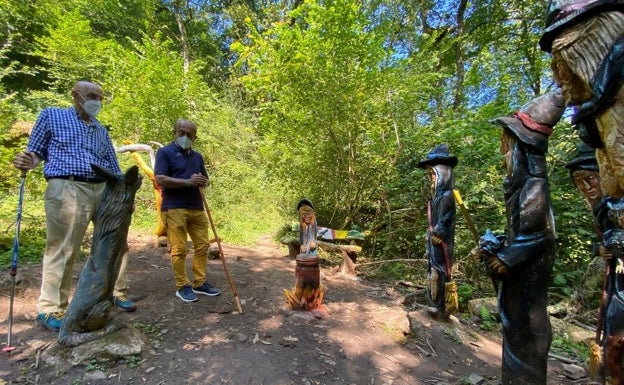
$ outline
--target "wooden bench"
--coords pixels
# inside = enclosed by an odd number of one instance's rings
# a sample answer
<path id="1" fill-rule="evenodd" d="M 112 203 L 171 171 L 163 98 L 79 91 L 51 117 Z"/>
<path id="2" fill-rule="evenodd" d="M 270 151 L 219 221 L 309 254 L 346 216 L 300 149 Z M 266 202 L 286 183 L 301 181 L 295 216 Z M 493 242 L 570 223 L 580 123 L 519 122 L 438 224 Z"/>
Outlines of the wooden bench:
<path id="1" fill-rule="evenodd" d="M 362 245 L 365 240 L 365 234 L 357 230 L 336 230 L 324 227 L 318 227 L 317 236 L 317 243 L 319 248 L 327 252 L 341 253 L 343 257 L 342 272 L 348 274 L 355 274 L 355 265 L 358 253 L 362 252 Z M 282 244 L 288 245 L 289 254 L 289 258 L 295 259 L 300 252 L 301 243 L 297 236 L 282 238 Z M 293 231 L 298 232 L 298 227 L 293 226 Z"/>

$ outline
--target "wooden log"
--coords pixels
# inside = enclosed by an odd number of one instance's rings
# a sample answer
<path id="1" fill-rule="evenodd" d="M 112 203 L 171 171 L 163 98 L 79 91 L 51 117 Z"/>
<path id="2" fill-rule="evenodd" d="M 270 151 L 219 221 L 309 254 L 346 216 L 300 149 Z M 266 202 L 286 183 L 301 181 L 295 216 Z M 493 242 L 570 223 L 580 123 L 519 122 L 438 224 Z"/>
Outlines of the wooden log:
<path id="1" fill-rule="evenodd" d="M 341 253 L 344 251 L 351 253 L 358 253 L 362 251 L 362 247 L 355 245 L 343 245 L 337 244 L 321 241 L 316 241 L 319 247 L 326 251 L 333 252 Z"/>

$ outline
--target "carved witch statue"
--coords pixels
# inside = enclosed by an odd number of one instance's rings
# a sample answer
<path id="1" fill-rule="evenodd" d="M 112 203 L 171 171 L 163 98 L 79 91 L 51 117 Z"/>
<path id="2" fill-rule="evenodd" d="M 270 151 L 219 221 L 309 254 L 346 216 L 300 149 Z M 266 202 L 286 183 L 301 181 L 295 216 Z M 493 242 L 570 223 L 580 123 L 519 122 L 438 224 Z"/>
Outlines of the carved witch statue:
<path id="1" fill-rule="evenodd" d="M 431 196 L 427 204 L 428 229 L 426 239 L 426 252 L 428 261 L 427 280 L 427 293 L 430 304 L 428 311 L 431 316 L 437 319 L 447 319 L 449 315 L 456 313 L 458 308 L 457 284 L 451 280 L 451 273 L 453 259 L 456 207 L 453 191 L 453 168 L 457 165 L 458 161 L 456 157 L 449 154 L 449 147 L 445 144 L 441 144 L 431 150 L 424 160 L 418 162 L 418 167 L 426 170 L 431 186 Z"/>
<path id="2" fill-rule="evenodd" d="M 546 29 L 540 40 L 541 49 L 552 54 L 552 67 L 554 79 L 563 91 L 566 103 L 577 108 L 572 120 L 579 132 L 580 138 L 598 150 L 596 154 L 600 172 L 602 189 L 605 194 L 614 197 L 624 197 L 624 0 L 551 0 L 548 7 L 546 19 Z"/>
<path id="3" fill-rule="evenodd" d="M 558 93 L 548 93 L 537 98 L 528 103 L 510 117 L 499 117 L 492 122 L 503 127 L 500 151 L 504 156 L 507 175 L 503 182 L 507 221 L 507 234 L 496 236 L 489 231 L 480 239 L 479 249 L 475 251 L 485 263 L 490 276 L 502 282 L 498 299 L 503 332 L 502 385 L 545 385 L 547 381 L 547 356 L 552 338 L 551 326 L 547 312 L 547 291 L 555 256 L 555 244 L 554 223 L 550 201 L 545 154 L 552 128 L 559 120 L 564 110 L 563 97 Z"/>
<path id="4" fill-rule="evenodd" d="M 624 353 L 624 310 L 623 275 L 621 255 L 618 251 L 617 239 L 622 235 L 621 225 L 615 214 L 615 219 L 610 218 L 609 212 L 617 201 L 608 197 L 604 197 L 599 183 L 598 166 L 594 150 L 585 146 L 581 146 L 576 157 L 566 164 L 574 183 L 584 196 L 594 215 L 594 229 L 601 242 L 594 249 L 594 255 L 603 257 L 604 270 L 601 301 L 598 314 L 595 338 L 590 347 L 590 376 L 594 377 L 601 373 L 603 378 L 609 378 L 616 384 L 623 384 L 622 360 Z M 604 362 L 602 359 L 601 348 L 604 354 Z"/>
<path id="5" fill-rule="evenodd" d="M 322 303 L 325 289 L 320 280 L 319 258 L 317 254 L 317 242 L 318 228 L 313 203 L 307 199 L 302 199 L 297 206 L 297 211 L 299 215 L 300 227 L 299 233 L 301 246 L 300 247 L 301 253 L 296 256 L 295 281 L 295 286 L 292 292 L 286 289 L 284 291 L 289 307 L 294 310 L 309 310 L 316 311 L 317 315 L 322 318 L 327 316 L 326 311 Z"/>

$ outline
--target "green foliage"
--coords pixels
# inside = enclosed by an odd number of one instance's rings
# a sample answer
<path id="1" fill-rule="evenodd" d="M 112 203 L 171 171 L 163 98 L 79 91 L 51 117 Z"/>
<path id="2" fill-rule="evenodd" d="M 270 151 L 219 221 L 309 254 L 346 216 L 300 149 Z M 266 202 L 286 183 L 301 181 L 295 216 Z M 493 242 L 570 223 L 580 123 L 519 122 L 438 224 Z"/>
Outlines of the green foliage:
<path id="1" fill-rule="evenodd" d="M 26 181 L 24 196 L 24 200 L 22 206 L 22 216 L 19 235 L 19 243 L 17 251 L 18 267 L 24 263 L 40 262 L 42 257 L 45 244 L 45 222 L 43 214 L 43 207 L 42 202 L 33 199 L 32 191 L 28 188 L 32 185 L 30 175 L 28 175 Z M 0 268 L 8 268 L 11 264 L 13 253 L 17 214 L 19 193 L 19 176 L 15 169 L 11 168 L 11 172 L 15 171 L 14 184 L 10 187 L 6 193 L 0 193 L 0 238 Z"/>
<path id="2" fill-rule="evenodd" d="M 162 324 L 149 324 L 138 322 L 134 322 L 133 326 L 145 333 L 151 341 L 158 341 L 162 340 Z"/>
<path id="3" fill-rule="evenodd" d="M 126 356 L 125 362 L 127 367 L 133 369 L 140 367 L 142 360 L 140 356 L 141 355 L 132 355 L 127 357 Z"/>
<path id="4" fill-rule="evenodd" d="M 495 316 L 491 313 L 489 311 L 485 306 L 481 306 L 479 310 L 480 310 L 480 316 L 481 322 L 479 326 L 482 330 L 489 331 L 491 331 L 498 327 L 497 326 L 498 322 Z"/>
<path id="5" fill-rule="evenodd" d="M 455 329 L 448 328 L 444 328 L 443 331 L 445 337 L 453 341 L 458 344 L 463 344 L 463 342 L 461 338 Z"/>
<path id="6" fill-rule="evenodd" d="M 458 285 L 458 294 L 459 302 L 464 304 L 468 302 L 469 300 L 473 299 L 473 295 L 475 292 L 475 287 L 469 284 L 462 284 Z"/>
<path id="7" fill-rule="evenodd" d="M 107 361 L 94 357 L 89 360 L 85 368 L 86 372 L 93 371 L 106 371 L 107 369 Z"/>
<path id="8" fill-rule="evenodd" d="M 565 335 L 561 335 L 557 333 L 553 333 L 553 338 L 551 346 L 551 351 L 556 354 L 578 359 L 578 360 L 582 361 L 586 360 L 589 355 L 589 349 L 588 345 L 584 342 L 575 342 Z"/>

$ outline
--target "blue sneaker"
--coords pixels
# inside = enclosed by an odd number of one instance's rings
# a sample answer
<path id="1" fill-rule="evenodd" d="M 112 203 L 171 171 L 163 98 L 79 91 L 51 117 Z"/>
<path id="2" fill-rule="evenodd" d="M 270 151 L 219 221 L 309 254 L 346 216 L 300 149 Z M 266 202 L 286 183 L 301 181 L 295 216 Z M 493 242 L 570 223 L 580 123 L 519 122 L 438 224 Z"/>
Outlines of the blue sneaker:
<path id="1" fill-rule="evenodd" d="M 119 309 L 126 312 L 131 312 L 135 310 L 137 308 L 135 303 L 127 298 L 127 296 L 123 295 L 119 295 L 121 296 L 116 296 L 113 301 L 115 306 Z"/>
<path id="2" fill-rule="evenodd" d="M 213 287 L 208 283 L 207 282 L 202 285 L 197 287 L 192 288 L 193 293 L 198 294 L 210 296 L 217 296 L 221 293 L 219 289 Z"/>
<path id="3" fill-rule="evenodd" d="M 195 302 L 199 299 L 198 298 L 195 294 L 193 288 L 192 290 L 191 286 L 187 285 L 188 286 L 183 286 L 183 287 L 176 291 L 176 296 L 186 303 Z"/>
<path id="4" fill-rule="evenodd" d="M 40 324 L 49 330 L 54 331 L 59 331 L 61 327 L 62 323 L 62 319 L 64 318 L 65 314 L 64 312 L 56 312 L 52 313 L 39 313 L 36 319 L 39 324 Z"/>

